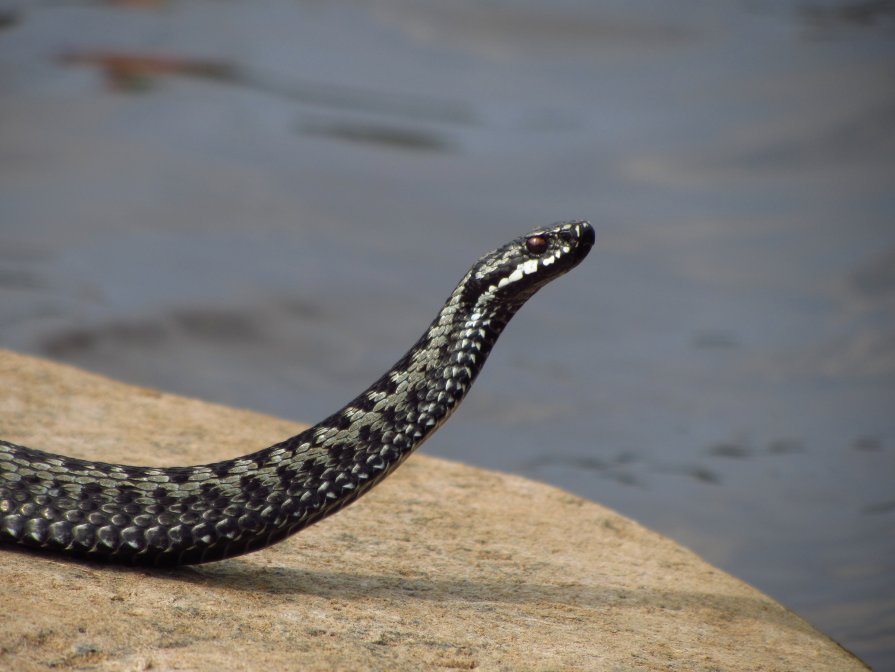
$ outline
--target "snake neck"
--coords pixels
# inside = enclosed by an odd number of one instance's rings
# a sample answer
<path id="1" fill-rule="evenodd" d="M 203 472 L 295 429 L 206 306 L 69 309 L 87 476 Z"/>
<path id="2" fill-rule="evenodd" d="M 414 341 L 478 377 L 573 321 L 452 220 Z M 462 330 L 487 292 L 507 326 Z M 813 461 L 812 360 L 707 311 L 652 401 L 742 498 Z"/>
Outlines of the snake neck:
<path id="1" fill-rule="evenodd" d="M 413 347 L 388 371 L 342 409 L 303 433 L 279 445 L 293 450 L 296 459 L 315 453 L 330 463 L 350 446 L 354 454 L 355 474 L 359 479 L 376 482 L 393 469 L 445 422 L 463 399 L 482 368 L 495 342 L 522 302 L 495 301 L 490 297 L 479 296 L 470 301 L 467 276 L 454 291 L 442 309 Z M 356 461 L 359 454 L 365 459 Z"/>

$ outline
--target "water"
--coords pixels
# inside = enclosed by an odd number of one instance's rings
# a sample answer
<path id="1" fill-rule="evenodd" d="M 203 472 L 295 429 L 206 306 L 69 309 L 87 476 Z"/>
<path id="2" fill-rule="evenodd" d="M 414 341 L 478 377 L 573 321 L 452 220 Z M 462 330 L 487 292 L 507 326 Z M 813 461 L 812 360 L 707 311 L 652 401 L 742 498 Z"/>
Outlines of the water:
<path id="1" fill-rule="evenodd" d="M 0 346 L 66 361 L 128 381 L 305 421 L 320 419 L 356 394 L 410 347 L 470 263 L 480 254 L 539 223 L 587 216 L 597 227 L 597 246 L 582 268 L 542 291 L 511 324 L 463 408 L 424 451 L 555 483 L 661 530 L 797 611 L 880 670 L 895 669 L 895 63 L 895 11 L 889 2 L 490 2 L 383 1 L 370 3 L 265 2 L 0 2 Z"/>

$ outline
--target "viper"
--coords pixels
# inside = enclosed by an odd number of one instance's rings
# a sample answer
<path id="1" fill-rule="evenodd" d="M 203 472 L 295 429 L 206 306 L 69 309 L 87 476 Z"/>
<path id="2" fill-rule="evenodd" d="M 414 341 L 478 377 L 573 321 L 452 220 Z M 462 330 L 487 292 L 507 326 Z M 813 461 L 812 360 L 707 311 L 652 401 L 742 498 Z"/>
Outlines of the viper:
<path id="1" fill-rule="evenodd" d="M 267 448 L 236 458 L 198 466 L 159 468 L 110 464 L 53 454 L 0 440 L 0 544 L 14 544 L 72 556 L 128 564 L 163 566 L 195 564 L 233 557 L 269 546 L 344 508 L 384 479 L 445 422 L 465 396 L 506 324 L 526 301 L 544 285 L 580 264 L 595 242 L 594 230 L 587 221 L 571 221 L 537 229 L 481 257 L 466 273 L 423 335 L 392 368 L 343 408 L 303 432 Z"/>

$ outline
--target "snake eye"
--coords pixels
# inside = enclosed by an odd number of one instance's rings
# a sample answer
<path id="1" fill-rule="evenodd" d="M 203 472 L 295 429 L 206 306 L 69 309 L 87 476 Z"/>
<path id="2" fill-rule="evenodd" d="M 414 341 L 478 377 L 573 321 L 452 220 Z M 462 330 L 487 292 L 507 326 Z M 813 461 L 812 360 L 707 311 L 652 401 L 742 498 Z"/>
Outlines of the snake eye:
<path id="1" fill-rule="evenodd" d="M 529 253 L 539 256 L 548 250 L 548 242 L 545 236 L 537 235 L 533 235 L 526 240 L 526 246 Z"/>

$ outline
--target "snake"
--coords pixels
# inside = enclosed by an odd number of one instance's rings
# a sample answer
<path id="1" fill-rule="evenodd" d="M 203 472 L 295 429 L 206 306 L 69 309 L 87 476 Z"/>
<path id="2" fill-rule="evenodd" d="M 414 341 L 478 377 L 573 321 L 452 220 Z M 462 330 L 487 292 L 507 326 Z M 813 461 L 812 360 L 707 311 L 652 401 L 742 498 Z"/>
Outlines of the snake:
<path id="1" fill-rule="evenodd" d="M 197 466 L 153 467 L 121 465 L 58 455 L 0 440 L 0 545 L 16 545 L 77 558 L 129 565 L 176 566 L 223 560 L 268 547 L 346 507 L 384 479 L 445 422 L 467 394 L 502 331 L 521 306 L 544 285 L 580 264 L 595 242 L 594 228 L 586 221 L 567 221 L 536 229 L 479 258 L 466 273 L 422 336 L 389 370 L 343 408 L 308 429 L 267 448 L 240 457 Z"/>

